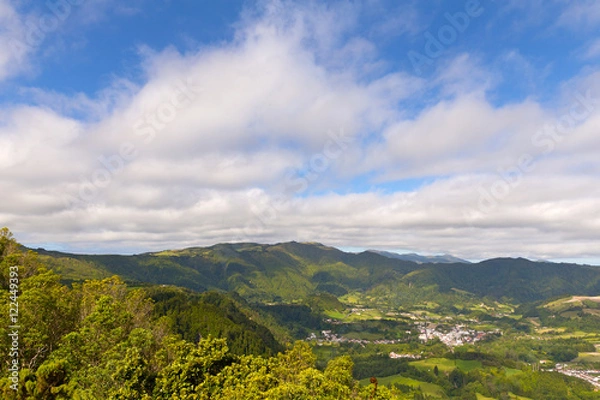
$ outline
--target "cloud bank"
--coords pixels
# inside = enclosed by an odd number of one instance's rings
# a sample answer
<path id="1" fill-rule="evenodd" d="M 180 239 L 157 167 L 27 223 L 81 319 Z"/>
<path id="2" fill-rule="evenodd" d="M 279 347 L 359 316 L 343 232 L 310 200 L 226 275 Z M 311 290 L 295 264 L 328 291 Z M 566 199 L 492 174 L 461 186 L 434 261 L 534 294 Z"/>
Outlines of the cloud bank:
<path id="1" fill-rule="evenodd" d="M 409 69 L 396 68 L 380 53 L 380 31 L 371 34 L 357 28 L 364 4 L 343 2 L 327 5 L 272 1 L 242 13 L 231 41 L 190 49 L 139 47 L 141 82 L 120 77 L 96 95 L 56 93 L 42 88 L 27 88 L 32 101 L 5 103 L 0 110 L 0 191 L 3 195 L 0 224 L 9 226 L 24 243 L 80 252 L 134 252 L 236 241 L 319 241 L 330 245 L 388 249 L 408 249 L 428 253 L 450 252 L 460 257 L 474 259 L 498 256 L 521 256 L 550 259 L 600 259 L 600 193 L 597 151 L 600 147 L 600 70 L 589 65 L 562 83 L 562 89 L 551 104 L 531 96 L 511 101 L 497 102 L 493 96 L 504 78 L 491 62 L 465 50 L 440 59 L 428 79 Z M 11 52 L 8 46 L 22 26 L 16 10 L 6 1 L 0 3 L 0 21 L 12 21 L 0 33 L 0 79 L 9 79 L 32 54 Z M 596 15 L 584 12 L 584 3 L 567 8 L 555 25 L 568 26 L 578 21 L 585 30 Z M 415 36 L 414 19 L 395 19 L 400 35 Z M 597 42 L 591 43 L 588 56 L 595 54 Z"/>

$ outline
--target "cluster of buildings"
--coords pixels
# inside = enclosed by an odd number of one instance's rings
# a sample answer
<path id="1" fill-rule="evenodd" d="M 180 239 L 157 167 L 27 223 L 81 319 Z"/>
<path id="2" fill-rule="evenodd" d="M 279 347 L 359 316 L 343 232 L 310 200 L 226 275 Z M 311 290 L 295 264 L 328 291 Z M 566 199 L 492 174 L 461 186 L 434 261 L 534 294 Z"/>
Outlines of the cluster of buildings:
<path id="1" fill-rule="evenodd" d="M 396 344 L 401 342 L 401 340 L 381 339 L 375 340 L 357 339 L 353 339 L 338 335 L 334 333 L 330 330 L 322 330 L 320 338 L 314 333 L 310 333 L 306 340 L 309 341 L 316 341 L 318 345 L 324 342 L 351 343 L 359 344 L 363 346 L 367 344 Z"/>
<path id="2" fill-rule="evenodd" d="M 595 388 L 600 388 L 600 370 L 578 370 L 570 369 L 567 364 L 556 364 L 555 368 L 557 372 L 584 380 L 592 384 Z"/>
<path id="3" fill-rule="evenodd" d="M 456 325 L 444 328 L 440 325 L 434 323 L 420 322 L 415 322 L 419 334 L 418 339 L 425 343 L 436 338 L 449 347 L 454 347 L 468 344 L 472 344 L 484 338 L 488 333 L 471 329 L 464 325 Z M 316 341 L 318 345 L 326 342 L 333 343 L 353 343 L 362 345 L 371 344 L 396 344 L 406 342 L 406 339 L 381 339 L 377 340 L 357 339 L 348 338 L 334 333 L 330 330 L 323 330 L 319 336 L 315 333 L 310 333 L 306 340 L 309 341 Z M 413 358 L 417 356 L 413 355 L 406 355 L 393 353 L 389 355 L 392 358 Z M 492 333 L 501 333 L 498 329 Z M 404 332 L 410 335 L 411 331 Z"/>
<path id="4" fill-rule="evenodd" d="M 393 359 L 420 359 L 422 358 L 421 354 L 412 354 L 406 353 L 402 354 L 396 353 L 392 351 L 392 352 L 389 353 L 389 357 Z"/>
<path id="5" fill-rule="evenodd" d="M 472 344 L 480 340 L 486 336 L 486 332 L 477 331 L 470 329 L 463 325 L 456 325 L 446 332 L 440 331 L 437 324 L 420 324 L 420 329 L 419 340 L 425 342 L 437 338 L 443 343 L 449 347 L 454 347 L 468 344 Z"/>

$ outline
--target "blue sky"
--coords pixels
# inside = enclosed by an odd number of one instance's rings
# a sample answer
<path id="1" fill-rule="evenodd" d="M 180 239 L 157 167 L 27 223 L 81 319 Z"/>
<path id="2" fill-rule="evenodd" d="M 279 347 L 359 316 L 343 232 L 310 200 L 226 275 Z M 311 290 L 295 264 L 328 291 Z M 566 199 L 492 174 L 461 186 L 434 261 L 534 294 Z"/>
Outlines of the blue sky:
<path id="1" fill-rule="evenodd" d="M 514 1 L 247 1 L 135 0 L 123 5 L 115 0 L 53 0 L 46 2 L 0 0 L 0 189 L 11 196 L 0 211 L 0 225 L 9 226 L 23 243 L 78 252 L 135 252 L 230 241 L 316 241 L 347 248 L 404 249 L 428 254 L 447 253 L 470 259 L 504 256 L 599 262 L 600 197 L 597 162 L 600 85 L 600 7 L 588 0 Z"/>
<path id="2" fill-rule="evenodd" d="M 335 2 L 319 2 L 324 7 L 338 7 L 344 12 L 351 8 L 355 13 L 336 39 L 341 43 L 357 38 L 369 40 L 381 69 L 364 76 L 365 80 L 373 79 L 382 74 L 400 71 L 415 73 L 415 64 L 421 69 L 419 76 L 425 79 L 435 76 L 442 64 L 461 54 L 471 54 L 498 76 L 490 100 L 499 105 L 530 98 L 552 101 L 562 82 L 576 75 L 587 66 L 593 66 L 598 57 L 585 57 L 598 32 L 597 22 L 573 12 L 572 20 L 565 17 L 565 2 L 555 1 L 542 5 L 532 1 L 530 5 L 488 0 L 462 1 L 393 1 Z M 126 78 L 143 84 L 145 79 L 142 68 L 144 50 L 159 52 L 169 47 L 181 53 L 199 52 L 204 48 L 230 44 L 244 15 L 257 15 L 264 3 L 228 0 L 220 2 L 182 0 L 178 1 L 135 2 L 123 10 L 108 1 L 84 1 L 85 7 L 71 5 L 66 0 L 52 2 L 56 7 L 34 2 L 13 5 L 16 12 L 31 15 L 32 25 L 24 25 L 25 36 L 42 31 L 43 40 L 29 60 L 30 71 L 14 73 L 9 82 L 4 82 L 3 97 L 6 102 L 24 100 L 14 96 L 14 87 L 34 87 L 70 95 L 81 92 L 93 98 L 116 78 Z M 428 57 L 426 33 L 439 40 L 440 31 L 451 25 L 457 34 L 449 45 L 441 42 L 440 56 Z M 465 26 L 463 33 L 453 27 L 448 16 L 463 14 L 470 3 L 478 15 L 464 20 L 456 19 Z M 58 20 L 58 27 L 46 32 L 40 20 L 45 17 Z M 417 112 L 437 93 L 425 92 L 418 103 L 412 105 Z M 429 58 L 432 64 L 413 63 L 409 55 L 411 51 Z M 57 18 L 54 12 L 65 16 L 65 20 Z M 324 58 L 320 63 L 328 65 Z"/>

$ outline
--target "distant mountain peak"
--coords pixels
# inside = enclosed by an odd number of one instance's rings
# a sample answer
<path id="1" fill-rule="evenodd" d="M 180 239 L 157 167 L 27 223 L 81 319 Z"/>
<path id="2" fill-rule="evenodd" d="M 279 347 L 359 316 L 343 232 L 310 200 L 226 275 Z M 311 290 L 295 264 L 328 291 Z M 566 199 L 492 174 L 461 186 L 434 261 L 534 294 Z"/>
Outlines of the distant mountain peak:
<path id="1" fill-rule="evenodd" d="M 367 250 L 370 252 L 381 255 L 385 257 L 418 263 L 418 264 L 431 263 L 465 263 L 469 264 L 470 261 L 458 258 L 453 256 L 449 254 L 438 255 L 434 256 L 426 256 L 420 255 L 416 253 L 409 253 L 401 254 L 393 252 L 376 250 Z"/>

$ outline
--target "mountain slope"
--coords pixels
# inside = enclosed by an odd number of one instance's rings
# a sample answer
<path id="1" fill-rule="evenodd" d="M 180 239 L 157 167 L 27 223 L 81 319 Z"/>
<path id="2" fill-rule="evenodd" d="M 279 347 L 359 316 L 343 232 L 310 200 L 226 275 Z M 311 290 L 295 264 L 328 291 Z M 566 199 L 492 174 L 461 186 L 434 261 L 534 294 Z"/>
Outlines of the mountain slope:
<path id="1" fill-rule="evenodd" d="M 389 292 L 421 287 L 446 292 L 457 289 L 481 296 L 512 299 L 520 302 L 541 300 L 564 295 L 600 295 L 600 268 L 573 264 L 558 264 L 506 258 L 493 259 L 474 264 L 464 263 L 443 264 L 439 263 L 419 264 L 385 256 L 368 251 L 358 254 L 345 252 L 316 243 L 289 242 L 270 245 L 252 243 L 224 244 L 127 256 L 103 255 L 79 255 L 42 251 L 40 257 L 51 267 L 61 264 L 67 281 L 117 274 L 127 281 L 177 285 L 199 291 L 216 290 L 237 292 L 247 299 L 263 302 L 290 302 L 304 300 L 313 293 L 324 292 L 339 296 L 354 291 L 368 292 L 385 286 Z"/>
<path id="2" fill-rule="evenodd" d="M 414 253 L 399 254 L 399 253 L 385 251 L 373 250 L 367 250 L 370 252 L 385 256 L 385 257 L 409 261 L 421 264 L 426 263 L 464 263 L 469 264 L 470 262 L 466 260 L 455 257 L 449 254 L 440 255 L 434 256 L 425 256 Z"/>
<path id="3" fill-rule="evenodd" d="M 51 267 L 65 264 L 70 266 L 65 277 L 70 280 L 85 279 L 91 276 L 104 276 L 117 274 L 127 281 L 177 285 L 199 291 L 212 290 L 235 291 L 248 298 L 263 301 L 290 301 L 304 299 L 314 292 L 326 292 L 339 296 L 349 291 L 366 288 L 383 280 L 396 280 L 419 266 L 413 263 L 391 259 L 371 253 L 352 254 L 319 244 L 290 242 L 273 245 L 263 245 L 254 243 L 220 244 L 204 248 L 199 247 L 180 250 L 173 250 L 129 256 L 107 255 L 77 255 L 39 250 L 42 260 Z M 82 276 L 77 276 L 78 267 Z"/>
<path id="4" fill-rule="evenodd" d="M 403 281 L 411 283 L 418 286 L 437 285 L 441 291 L 447 291 L 454 288 L 473 293 L 479 296 L 514 299 L 520 302 L 541 300 L 568 294 L 595 295 L 600 293 L 600 267 L 571 264 L 562 264 L 530 261 L 522 258 L 497 258 L 474 264 L 439 264 L 425 265 L 423 269 L 404 277 Z"/>

